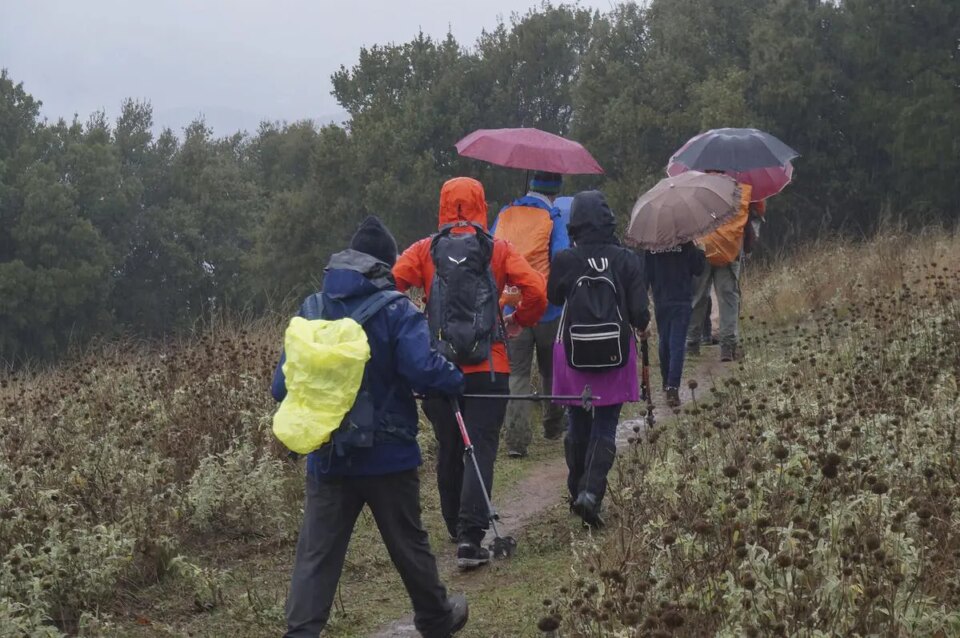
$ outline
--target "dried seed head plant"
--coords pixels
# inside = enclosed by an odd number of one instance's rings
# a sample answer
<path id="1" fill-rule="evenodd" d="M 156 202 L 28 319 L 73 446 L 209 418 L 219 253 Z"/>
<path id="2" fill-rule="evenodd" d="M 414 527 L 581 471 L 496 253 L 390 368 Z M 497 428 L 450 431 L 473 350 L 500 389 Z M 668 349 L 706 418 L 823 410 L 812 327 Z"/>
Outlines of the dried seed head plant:
<path id="1" fill-rule="evenodd" d="M 960 523 L 957 519 L 960 479 L 957 457 L 957 426 L 960 415 L 960 268 L 944 265 L 959 243 L 955 237 L 926 235 L 915 238 L 887 237 L 861 247 L 838 243 L 773 267 L 752 280 L 745 299 L 744 341 L 751 345 L 742 367 L 699 396 L 697 410 L 685 410 L 656 430 L 655 446 L 638 435 L 617 461 L 636 470 L 619 473 L 611 493 L 630 493 L 630 498 L 611 498 L 610 528 L 580 555 L 581 563 L 554 602 L 563 612 L 558 635 L 589 636 L 960 635 Z M 616 590 L 589 570 L 600 564 L 620 575 Z"/>
<path id="2" fill-rule="evenodd" d="M 0 386 L 0 598 L 0 625 L 3 635 L 55 635 L 59 631 L 73 633 L 114 609 L 122 593 L 172 575 L 190 581 L 205 608 L 217 602 L 219 587 L 213 574 L 176 557 L 191 546 L 223 538 L 257 537 L 260 542 L 277 542 L 292 537 L 301 489 L 299 472 L 287 467 L 269 429 L 273 405 L 266 389 L 278 354 L 279 326 L 263 324 L 219 327 L 194 338 L 163 346 L 129 342 L 97 346 L 56 367 L 7 374 Z"/>

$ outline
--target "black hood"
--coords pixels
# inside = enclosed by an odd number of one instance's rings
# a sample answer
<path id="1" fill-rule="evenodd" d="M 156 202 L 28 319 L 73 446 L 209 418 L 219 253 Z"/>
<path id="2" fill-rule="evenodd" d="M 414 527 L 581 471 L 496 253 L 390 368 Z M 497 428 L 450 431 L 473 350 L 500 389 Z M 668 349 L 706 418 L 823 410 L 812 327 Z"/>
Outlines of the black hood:
<path id="1" fill-rule="evenodd" d="M 568 226 L 568 233 L 572 241 L 579 245 L 590 244 L 614 244 L 619 243 L 616 237 L 616 219 L 602 192 L 597 190 L 580 192 L 575 196 L 571 205 L 571 214 Z"/>

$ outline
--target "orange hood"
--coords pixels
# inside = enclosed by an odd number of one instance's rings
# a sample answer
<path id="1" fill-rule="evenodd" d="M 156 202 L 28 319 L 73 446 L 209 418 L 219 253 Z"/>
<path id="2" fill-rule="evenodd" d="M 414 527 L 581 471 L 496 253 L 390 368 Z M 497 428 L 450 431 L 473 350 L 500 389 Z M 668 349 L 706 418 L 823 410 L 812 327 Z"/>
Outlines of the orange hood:
<path id="1" fill-rule="evenodd" d="M 487 205 L 482 184 L 475 179 L 464 177 L 458 177 L 446 181 L 442 187 L 440 197 L 439 226 L 464 221 L 478 224 L 485 229 L 487 228 Z"/>

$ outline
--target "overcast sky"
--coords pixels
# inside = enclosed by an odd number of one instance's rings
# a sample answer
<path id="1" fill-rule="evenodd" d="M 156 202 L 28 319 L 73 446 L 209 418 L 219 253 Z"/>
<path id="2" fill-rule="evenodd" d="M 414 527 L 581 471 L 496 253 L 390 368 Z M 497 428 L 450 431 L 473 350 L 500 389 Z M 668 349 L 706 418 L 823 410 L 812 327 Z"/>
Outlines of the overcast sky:
<path id="1" fill-rule="evenodd" d="M 0 66 L 43 103 L 43 115 L 52 120 L 78 113 L 83 121 L 94 110 L 103 109 L 113 118 L 125 96 L 151 101 L 157 125 L 178 129 L 202 112 L 219 135 L 241 128 L 253 131 L 262 119 L 331 119 L 341 112 L 330 92 L 329 76 L 342 64 L 353 65 L 361 46 L 406 41 L 419 31 L 441 38 L 449 29 L 462 44 L 472 44 L 483 28 L 493 28 L 501 16 L 508 19 L 512 12 L 523 12 L 539 4 L 537 0 L 0 0 Z M 580 6 L 609 10 L 613 0 L 580 0 Z"/>

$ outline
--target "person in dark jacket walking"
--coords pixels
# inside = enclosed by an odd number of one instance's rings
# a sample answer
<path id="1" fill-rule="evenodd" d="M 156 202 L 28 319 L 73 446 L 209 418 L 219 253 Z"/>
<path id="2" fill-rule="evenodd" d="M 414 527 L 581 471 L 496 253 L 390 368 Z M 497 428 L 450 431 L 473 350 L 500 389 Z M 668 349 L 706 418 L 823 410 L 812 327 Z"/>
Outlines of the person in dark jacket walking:
<path id="1" fill-rule="evenodd" d="M 289 638 L 316 638 L 328 620 L 353 528 L 364 505 L 369 506 L 393 562 L 401 576 L 414 608 L 414 623 L 425 638 L 447 638 L 466 625 L 468 610 L 464 596 L 446 596 L 421 518 L 418 466 L 423 462 L 417 441 L 418 413 L 413 392 L 458 396 L 462 391 L 464 377 L 456 367 L 432 349 L 426 320 L 410 300 L 401 297 L 382 308 L 363 325 L 371 349 L 360 390 L 372 395 L 378 426 L 372 447 L 353 449 L 341 457 L 330 443 L 308 455 L 304 512 L 286 611 Z M 309 319 L 340 319 L 348 316 L 377 291 L 396 290 L 390 269 L 398 257 L 395 239 L 376 217 L 368 217 L 355 233 L 349 249 L 332 256 L 325 271 L 322 299 L 322 317 L 311 316 L 310 306 L 305 302 L 299 315 Z M 287 395 L 282 358 L 273 378 L 272 394 L 279 403 Z"/>
<path id="2" fill-rule="evenodd" d="M 588 384 L 596 397 L 591 411 L 576 402 L 569 400 L 568 427 L 565 439 L 565 452 L 568 469 L 568 486 L 572 510 L 591 526 L 602 525 L 600 511 L 607 484 L 607 476 L 616 458 L 616 432 L 622 403 L 639 401 L 636 346 L 632 337 L 626 365 L 603 371 L 587 371 L 569 367 L 562 339 L 559 334 L 554 357 L 553 394 L 578 396 Z M 579 278 L 585 274 L 588 259 L 607 264 L 617 283 L 619 312 L 635 330 L 646 331 L 650 318 L 642 260 L 636 253 L 620 245 L 615 233 L 615 218 L 601 191 L 585 191 L 574 196 L 568 232 L 575 247 L 558 254 L 552 264 L 547 289 L 548 300 L 555 305 L 565 305 Z"/>
<path id="3" fill-rule="evenodd" d="M 659 336 L 659 357 L 662 380 L 668 406 L 677 408 L 680 404 L 679 389 L 684 363 L 687 334 L 692 310 L 693 286 L 695 279 L 702 274 L 706 264 L 703 250 L 690 241 L 681 245 L 660 251 L 646 251 L 645 256 L 646 276 L 653 295 L 657 328 Z"/>

